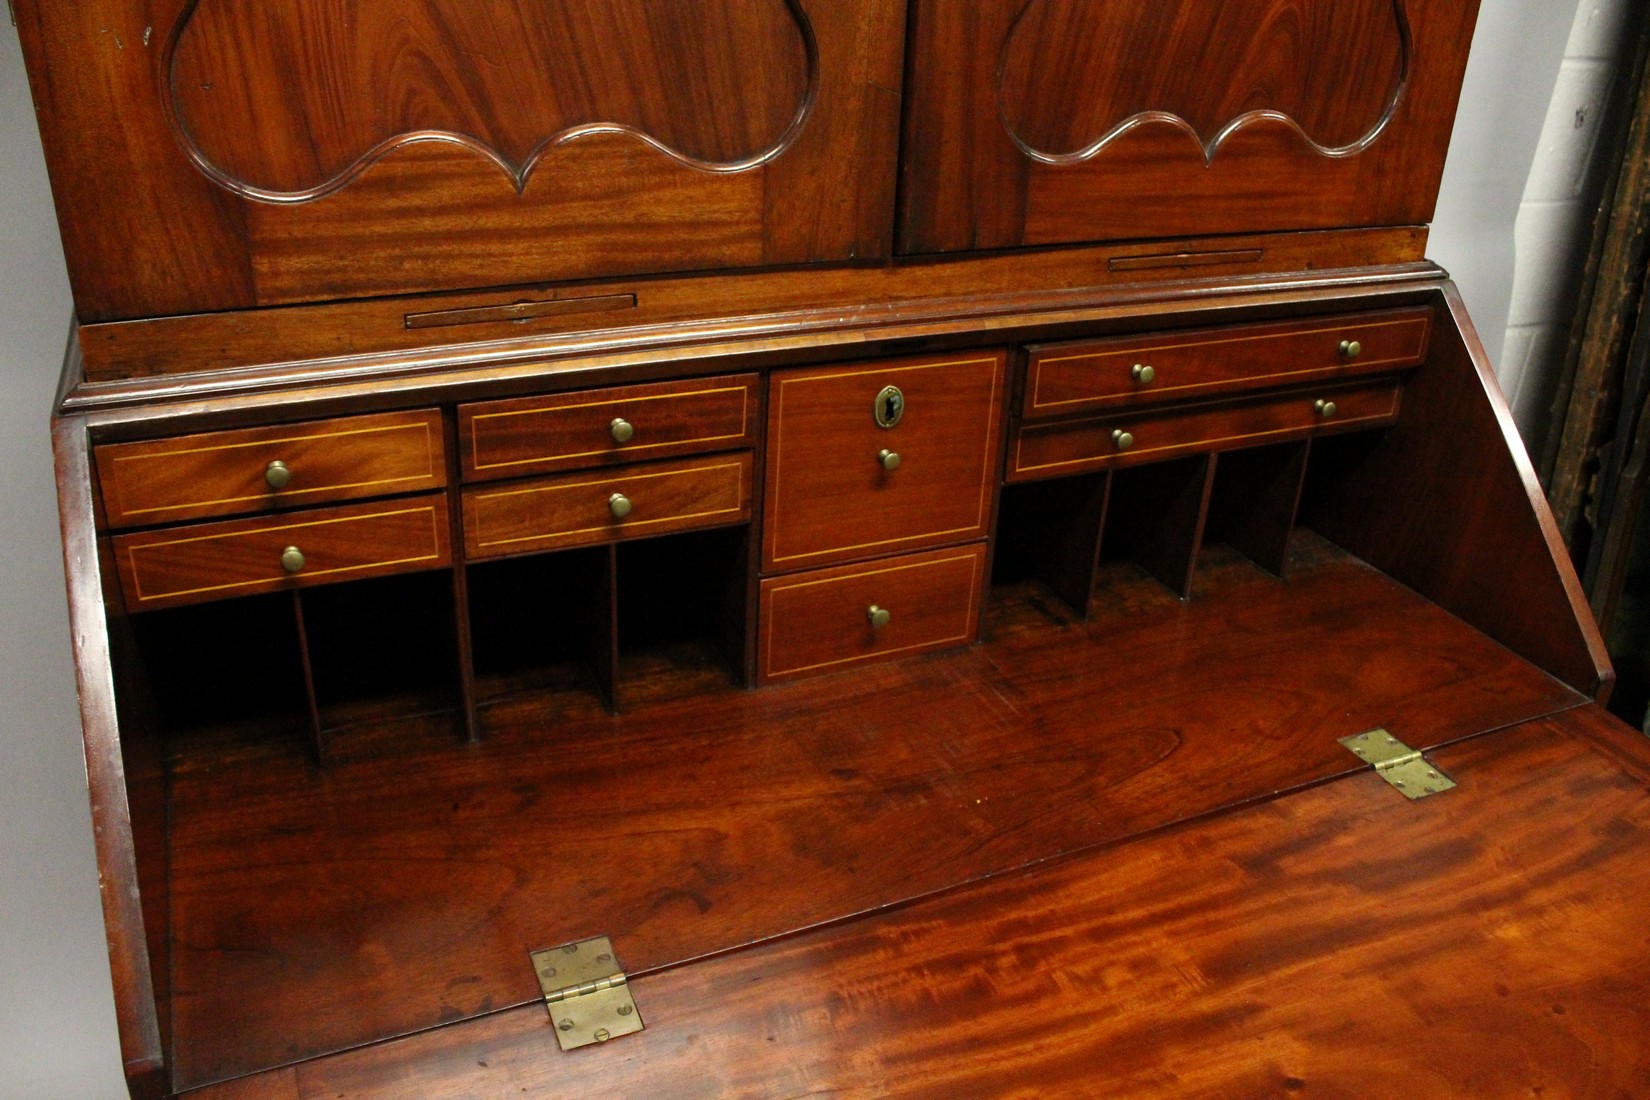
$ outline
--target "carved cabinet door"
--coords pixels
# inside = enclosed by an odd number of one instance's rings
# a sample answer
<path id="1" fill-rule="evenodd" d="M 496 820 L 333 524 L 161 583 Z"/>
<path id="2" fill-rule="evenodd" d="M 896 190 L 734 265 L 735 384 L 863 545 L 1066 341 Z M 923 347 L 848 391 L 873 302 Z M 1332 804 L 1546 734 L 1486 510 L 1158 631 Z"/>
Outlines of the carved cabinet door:
<path id="1" fill-rule="evenodd" d="M 887 255 L 892 235 L 905 0 L 74 0 L 16 0 L 82 321 L 638 273 L 829 261 Z"/>
<path id="2" fill-rule="evenodd" d="M 913 0 L 899 250 L 920 253 L 1088 241 L 1428 222 L 1432 214 L 1477 11 L 1475 0 Z"/>

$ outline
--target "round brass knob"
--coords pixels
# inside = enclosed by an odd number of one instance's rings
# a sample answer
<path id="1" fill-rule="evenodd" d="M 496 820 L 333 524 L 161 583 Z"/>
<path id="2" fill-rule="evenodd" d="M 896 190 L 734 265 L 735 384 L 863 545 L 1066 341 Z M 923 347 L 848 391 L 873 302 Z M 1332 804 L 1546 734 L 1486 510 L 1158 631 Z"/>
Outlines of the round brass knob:
<path id="1" fill-rule="evenodd" d="M 1132 378 L 1141 385 L 1150 385 L 1155 379 L 1155 369 L 1149 365 L 1135 364 L 1132 369 Z"/>
<path id="2" fill-rule="evenodd" d="M 295 546 L 289 546 L 283 550 L 280 559 L 280 563 L 284 571 L 289 574 L 297 574 L 305 568 L 306 562 L 304 554 Z"/>
<path id="3" fill-rule="evenodd" d="M 632 503 L 624 494 L 615 492 L 609 498 L 609 507 L 612 514 L 616 519 L 624 519 L 632 512 Z"/>
<path id="4" fill-rule="evenodd" d="M 1341 341 L 1339 348 L 1340 354 L 1345 358 L 1349 360 L 1354 360 L 1360 357 L 1362 352 L 1362 347 L 1359 341 L 1351 340 Z"/>
<path id="5" fill-rule="evenodd" d="M 292 473 L 289 467 L 283 462 L 278 459 L 269 463 L 266 469 L 264 478 L 270 489 L 279 490 L 286 488 L 292 480 Z"/>
<path id="6" fill-rule="evenodd" d="M 1334 417 L 1338 410 L 1335 402 L 1321 399 L 1316 401 L 1314 407 L 1319 416 L 1324 419 L 1329 419 Z"/>
<path id="7" fill-rule="evenodd" d="M 622 418 L 614 418 L 610 424 L 610 433 L 614 441 L 620 445 L 628 442 L 634 437 L 634 426 Z"/>
<path id="8" fill-rule="evenodd" d="M 902 460 L 898 453 L 888 449 L 884 449 L 879 452 L 878 460 L 883 469 L 887 471 L 894 471 L 900 467 Z"/>
<path id="9" fill-rule="evenodd" d="M 1113 431 L 1111 438 L 1118 451 L 1128 451 L 1134 444 L 1134 438 L 1131 433 L 1119 429 Z"/>
<path id="10" fill-rule="evenodd" d="M 867 618 L 873 630 L 880 630 L 888 625 L 891 620 L 891 611 L 874 604 L 867 608 Z"/>

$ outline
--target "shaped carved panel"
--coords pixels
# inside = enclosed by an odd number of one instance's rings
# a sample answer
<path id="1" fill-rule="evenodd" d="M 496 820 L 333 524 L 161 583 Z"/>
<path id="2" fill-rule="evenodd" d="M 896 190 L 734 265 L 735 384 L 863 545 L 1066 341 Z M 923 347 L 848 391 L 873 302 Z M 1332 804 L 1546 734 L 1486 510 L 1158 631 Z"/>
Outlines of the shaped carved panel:
<path id="1" fill-rule="evenodd" d="M 1187 130 L 1212 160 L 1226 137 L 1260 119 L 1290 124 L 1322 155 L 1348 155 L 1375 142 L 1395 109 L 1409 73 L 1410 30 L 1403 0 L 1227 0 L 1220 2 L 1167 3 L 1162 0 L 1030 0 L 1004 43 L 998 93 L 1002 123 L 1025 154 L 1047 164 L 1087 159 L 1128 130 L 1149 123 L 1169 123 Z"/>
<path id="2" fill-rule="evenodd" d="M 1478 0 L 968 0 L 912 0 L 897 250 L 912 254 L 1103 241 L 1375 226 L 1419 226 L 1431 218 L 1478 9 Z"/>
<path id="3" fill-rule="evenodd" d="M 188 152 L 212 179 L 246 196 L 271 201 L 303 201 L 336 190 L 393 149 L 416 142 L 454 142 L 492 159 L 522 188 L 545 151 L 590 133 L 625 133 L 691 166 L 723 173 L 756 166 L 780 152 L 800 126 L 815 95 L 816 49 L 809 23 L 794 0 L 191 0 L 174 31 L 168 68 L 172 117 Z"/>

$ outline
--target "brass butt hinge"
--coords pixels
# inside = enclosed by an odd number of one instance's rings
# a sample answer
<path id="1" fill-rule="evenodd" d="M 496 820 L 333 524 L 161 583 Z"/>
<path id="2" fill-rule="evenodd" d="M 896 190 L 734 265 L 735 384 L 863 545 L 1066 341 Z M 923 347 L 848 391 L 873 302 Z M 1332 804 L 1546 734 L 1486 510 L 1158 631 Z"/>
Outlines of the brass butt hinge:
<path id="1" fill-rule="evenodd" d="M 1457 783 L 1425 759 L 1421 751 L 1412 749 L 1384 729 L 1374 729 L 1358 735 L 1340 739 L 1341 744 L 1361 759 L 1375 767 L 1376 773 L 1411 800 L 1421 799 L 1455 788 Z"/>
<path id="2" fill-rule="evenodd" d="M 609 938 L 604 936 L 530 953 L 561 1050 L 569 1051 L 641 1031 L 645 1027 L 631 994 L 626 974 L 620 969 Z"/>

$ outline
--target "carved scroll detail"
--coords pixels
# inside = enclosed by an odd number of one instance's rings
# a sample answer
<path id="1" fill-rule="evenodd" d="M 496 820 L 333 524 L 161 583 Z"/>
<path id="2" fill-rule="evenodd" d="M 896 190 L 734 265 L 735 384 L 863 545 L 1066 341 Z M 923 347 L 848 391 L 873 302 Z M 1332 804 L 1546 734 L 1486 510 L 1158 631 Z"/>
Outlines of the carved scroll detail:
<path id="1" fill-rule="evenodd" d="M 1403 100 L 1411 70 L 1412 32 L 1404 0 L 1178 0 L 1027 0 L 1004 42 L 998 73 L 998 109 L 1003 128 L 1027 157 L 1051 165 L 1085 162 L 1127 133 L 1156 123 L 1177 127 L 1198 143 L 1208 164 L 1235 133 L 1262 122 L 1289 126 L 1311 150 L 1325 157 L 1355 156 L 1379 139 Z"/>
<path id="2" fill-rule="evenodd" d="M 400 147 L 432 141 L 464 147 L 496 164 L 521 192 L 544 153 L 594 133 L 622 133 L 695 170 L 723 173 L 744 171 L 770 161 L 789 147 L 810 113 L 818 90 L 817 44 L 798 0 L 320 0 L 188 0 L 167 45 L 168 112 L 179 143 L 204 173 L 230 191 L 269 203 L 307 202 L 336 191 Z"/>

